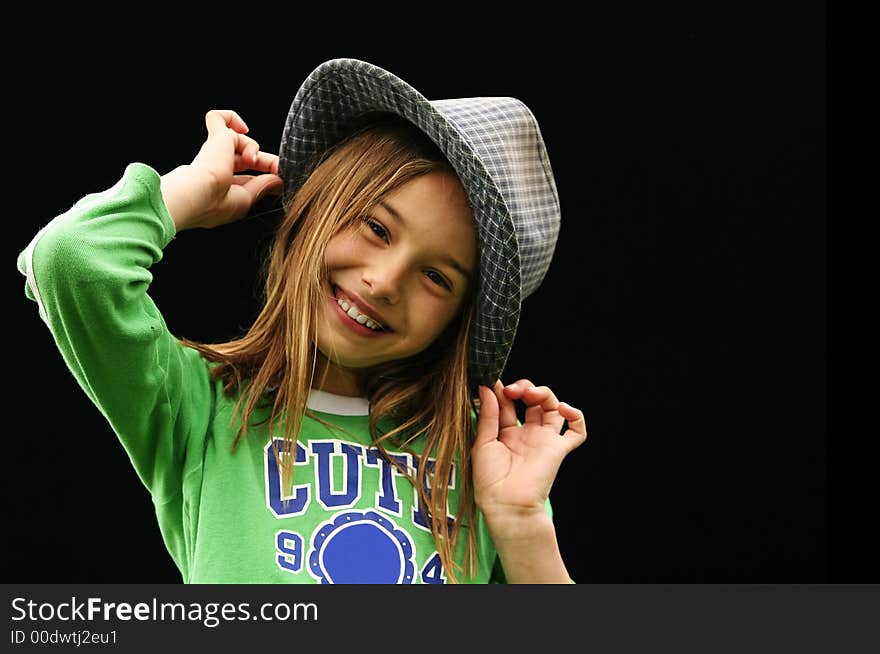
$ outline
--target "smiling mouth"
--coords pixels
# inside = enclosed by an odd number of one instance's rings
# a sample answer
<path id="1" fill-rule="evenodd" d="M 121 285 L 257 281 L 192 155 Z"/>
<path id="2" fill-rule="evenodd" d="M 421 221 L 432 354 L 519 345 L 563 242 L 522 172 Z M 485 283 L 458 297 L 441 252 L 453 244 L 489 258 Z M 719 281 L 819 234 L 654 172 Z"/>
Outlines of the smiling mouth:
<path id="1" fill-rule="evenodd" d="M 361 311 L 357 304 L 344 297 L 338 297 L 339 289 L 335 284 L 331 284 L 331 290 L 333 299 L 337 302 L 344 313 L 355 322 L 361 325 L 375 333 L 391 333 L 393 330 L 373 319 Z"/>

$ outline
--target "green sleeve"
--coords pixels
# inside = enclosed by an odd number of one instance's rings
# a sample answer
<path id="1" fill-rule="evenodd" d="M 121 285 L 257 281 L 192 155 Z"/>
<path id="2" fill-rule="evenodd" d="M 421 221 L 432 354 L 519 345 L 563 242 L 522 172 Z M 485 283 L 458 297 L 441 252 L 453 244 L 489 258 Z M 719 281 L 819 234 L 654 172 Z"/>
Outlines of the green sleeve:
<path id="1" fill-rule="evenodd" d="M 178 502 L 186 469 L 201 462 L 200 443 L 208 429 L 213 397 L 206 363 L 195 350 L 181 346 L 172 335 L 147 291 L 153 277 L 148 269 L 162 259 L 162 251 L 176 235 L 176 228 L 163 203 L 158 172 L 147 165 L 132 163 L 114 188 L 87 196 L 42 228 L 18 257 L 18 270 L 26 277 L 25 295 L 35 302 L 67 366 L 83 390 L 109 422 L 129 456 L 138 475 L 157 505 Z"/>

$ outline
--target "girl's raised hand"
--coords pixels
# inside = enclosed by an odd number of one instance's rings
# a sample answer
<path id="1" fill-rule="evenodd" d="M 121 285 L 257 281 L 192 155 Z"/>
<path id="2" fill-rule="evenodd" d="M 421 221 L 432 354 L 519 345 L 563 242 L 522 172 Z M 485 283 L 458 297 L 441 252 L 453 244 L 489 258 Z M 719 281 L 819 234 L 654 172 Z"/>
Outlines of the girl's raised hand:
<path id="1" fill-rule="evenodd" d="M 246 135 L 248 128 L 239 115 L 233 110 L 210 110 L 205 117 L 208 136 L 191 164 L 178 167 L 162 177 L 162 193 L 169 212 L 179 231 L 195 227 L 211 228 L 235 221 L 245 216 L 255 202 L 268 193 L 280 193 L 283 182 L 277 173 L 279 161 L 277 155 L 261 152 L 257 141 Z M 248 169 L 259 174 L 240 174 Z"/>
<path id="2" fill-rule="evenodd" d="M 471 454 L 475 498 L 477 505 L 491 523 L 513 527 L 524 519 L 545 515 L 545 505 L 563 457 L 587 440 L 587 433 L 583 412 L 557 399 L 553 392 L 546 386 L 535 387 L 529 380 L 523 379 L 505 388 L 498 379 L 493 390 L 480 385 L 480 408 L 476 438 Z M 514 400 L 522 400 L 528 407 L 523 425 L 518 425 Z M 563 435 L 559 433 L 567 419 L 569 427 Z"/>

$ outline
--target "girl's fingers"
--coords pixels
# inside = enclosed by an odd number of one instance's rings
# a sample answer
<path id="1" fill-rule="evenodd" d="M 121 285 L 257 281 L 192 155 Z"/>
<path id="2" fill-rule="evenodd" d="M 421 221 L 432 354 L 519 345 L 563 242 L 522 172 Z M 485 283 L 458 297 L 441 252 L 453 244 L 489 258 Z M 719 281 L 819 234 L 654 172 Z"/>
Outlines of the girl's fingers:
<path id="1" fill-rule="evenodd" d="M 262 175 L 238 175 L 233 178 L 234 182 L 244 187 L 250 194 L 252 203 L 257 201 L 268 194 L 274 193 L 281 186 L 282 182 L 281 178 L 270 174 Z"/>
<path id="2" fill-rule="evenodd" d="M 256 166 L 255 170 L 258 170 L 275 174 L 278 174 L 279 166 L 279 158 L 277 155 L 261 151 L 257 153 Z"/>
<path id="3" fill-rule="evenodd" d="M 493 389 L 498 401 L 500 407 L 499 418 L 499 428 L 502 429 L 509 427 L 513 427 L 517 426 L 517 419 L 516 410 L 513 401 L 505 395 L 503 383 L 498 378 Z"/>
<path id="4" fill-rule="evenodd" d="M 259 171 L 277 174 L 279 169 L 279 157 L 273 154 L 259 151 L 261 152 L 257 152 L 254 169 Z"/>
<path id="5" fill-rule="evenodd" d="M 493 394 L 492 389 L 480 385 L 478 389 L 480 400 L 480 410 L 478 418 L 477 431 L 476 439 L 473 446 L 475 449 L 481 446 L 491 442 L 498 438 L 499 429 L 498 422 L 499 410 L 497 402 L 492 399 Z"/>
<path id="6" fill-rule="evenodd" d="M 588 436 L 583 412 L 563 402 L 559 406 L 559 410 L 568 422 L 569 427 L 562 436 L 568 441 L 571 451 L 585 442 Z"/>
<path id="7" fill-rule="evenodd" d="M 523 379 L 514 383 L 513 394 L 514 397 L 518 396 L 527 406 L 525 414 L 525 423 L 543 424 L 544 412 L 545 407 L 540 404 L 535 404 L 535 396 L 534 392 L 537 387 L 529 380 Z"/>
<path id="8" fill-rule="evenodd" d="M 545 423 L 544 416 L 544 410 L 541 405 L 536 405 L 528 408 L 525 412 L 525 423 L 531 423 L 540 425 Z"/>
<path id="9" fill-rule="evenodd" d="M 204 116 L 209 135 L 209 141 L 219 144 L 210 148 L 212 156 L 219 156 L 224 154 L 220 149 L 228 146 L 225 140 L 229 135 L 229 130 L 233 131 L 235 161 L 234 168 L 235 172 L 248 169 L 277 174 L 279 166 L 278 156 L 268 153 L 262 153 L 258 142 L 245 134 L 250 130 L 241 117 L 234 110 L 211 110 Z M 212 138 L 220 136 L 223 140 Z"/>
<path id="10" fill-rule="evenodd" d="M 256 162 L 259 150 L 259 145 L 257 141 L 252 138 L 242 134 L 237 134 L 236 137 L 235 154 L 241 154 L 245 160 L 255 164 Z"/>
<path id="11" fill-rule="evenodd" d="M 565 419 L 559 412 L 558 408 L 560 403 L 553 392 L 546 386 L 528 388 L 523 395 L 523 399 L 528 403 L 536 403 L 534 408 L 540 409 L 541 413 L 535 412 L 535 423 L 551 427 L 555 432 L 559 433 L 564 425 Z"/>
<path id="12" fill-rule="evenodd" d="M 526 389 L 535 386 L 529 379 L 520 379 L 506 386 L 504 390 L 512 395 L 512 397 L 519 397 L 519 394 Z"/>
<path id="13" fill-rule="evenodd" d="M 238 154 L 235 155 L 234 171 L 238 172 L 246 170 L 253 170 L 266 173 L 277 174 L 279 164 L 277 155 L 261 152 L 257 152 L 255 157 L 246 155 Z"/>
<path id="14" fill-rule="evenodd" d="M 247 160 L 240 154 L 236 154 L 234 157 L 233 173 L 237 174 L 243 171 L 249 170 L 253 170 L 252 160 Z"/>
<path id="15" fill-rule="evenodd" d="M 230 154 L 229 149 L 231 145 L 233 149 L 232 154 L 239 153 L 253 160 L 255 155 L 259 148 L 255 141 L 243 135 L 248 129 L 243 120 L 233 110 L 211 110 L 206 113 L 205 122 L 208 133 L 208 137 L 201 147 L 197 160 L 203 165 L 211 167 L 219 165 L 225 167 L 227 161 Z M 249 156 L 246 150 L 249 145 L 252 151 Z"/>
<path id="16" fill-rule="evenodd" d="M 239 115 L 234 110 L 218 110 L 214 109 L 207 112 L 205 116 L 205 122 L 209 135 L 214 135 L 220 133 L 226 128 L 230 128 L 234 131 L 242 134 L 246 133 L 250 130 Z"/>
<path id="17" fill-rule="evenodd" d="M 558 412 L 559 401 L 548 386 L 535 386 L 529 379 L 520 379 L 503 390 L 513 399 L 521 399 L 529 408 L 525 411 L 526 423 L 548 426 L 558 432 L 562 429 L 565 419 Z"/>

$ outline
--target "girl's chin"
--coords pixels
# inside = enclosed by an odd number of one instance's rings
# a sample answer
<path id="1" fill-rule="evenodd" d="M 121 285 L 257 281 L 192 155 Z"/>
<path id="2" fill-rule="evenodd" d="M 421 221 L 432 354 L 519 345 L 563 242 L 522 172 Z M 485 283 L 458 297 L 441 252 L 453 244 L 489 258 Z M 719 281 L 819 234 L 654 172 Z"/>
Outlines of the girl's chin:
<path id="1" fill-rule="evenodd" d="M 317 363 L 326 365 L 330 364 L 335 368 L 340 370 L 347 374 L 358 375 L 366 373 L 368 369 L 380 363 L 375 361 L 366 362 L 360 359 L 345 354 L 340 357 L 338 350 L 332 357 L 329 353 L 331 349 L 320 345 L 316 348 L 319 355 Z"/>

